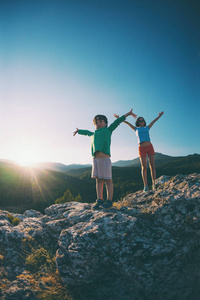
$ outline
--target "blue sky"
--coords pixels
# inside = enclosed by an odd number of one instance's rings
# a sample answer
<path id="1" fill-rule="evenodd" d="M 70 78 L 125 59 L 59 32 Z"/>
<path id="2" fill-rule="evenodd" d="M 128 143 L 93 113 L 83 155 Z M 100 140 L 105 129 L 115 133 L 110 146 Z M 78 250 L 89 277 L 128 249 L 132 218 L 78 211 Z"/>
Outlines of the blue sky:
<path id="1" fill-rule="evenodd" d="M 152 127 L 150 132 L 155 151 L 174 156 L 181 156 L 200 152 L 199 124 L 200 108 L 200 8 L 198 1 L 126 0 L 90 0 L 68 0 L 38 0 L 8 0 L 0 2 L 0 116 L 0 158 L 14 160 L 24 163 L 39 161 L 53 161 L 67 164 L 76 163 L 91 163 L 90 138 L 82 136 L 72 136 L 76 128 L 94 130 L 92 119 L 97 114 L 103 114 L 107 116 L 110 123 L 114 121 L 113 113 L 121 115 L 132 109 L 139 116 L 143 116 L 149 124 L 163 110 L 165 115 Z M 138 157 L 138 147 L 136 135 L 126 124 L 121 124 L 112 135 L 111 157 L 113 161 L 133 159 Z M 127 121 L 135 122 L 130 116 Z"/>

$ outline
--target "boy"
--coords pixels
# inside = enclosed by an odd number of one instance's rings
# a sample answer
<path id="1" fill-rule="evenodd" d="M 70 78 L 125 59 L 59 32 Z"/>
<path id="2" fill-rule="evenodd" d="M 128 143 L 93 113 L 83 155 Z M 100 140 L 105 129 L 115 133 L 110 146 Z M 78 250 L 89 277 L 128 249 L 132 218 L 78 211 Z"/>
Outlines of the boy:
<path id="1" fill-rule="evenodd" d="M 91 137 L 91 150 L 93 158 L 92 174 L 91 175 L 92 178 L 96 178 L 96 188 L 97 198 L 96 203 L 93 207 L 93 209 L 98 209 L 100 205 L 104 208 L 108 208 L 112 207 L 113 190 L 112 173 L 111 162 L 110 158 L 111 154 L 110 153 L 111 137 L 112 133 L 119 125 L 121 123 L 125 120 L 127 116 L 132 115 L 135 119 L 137 116 L 132 112 L 132 108 L 128 113 L 115 120 L 108 128 L 108 122 L 107 118 L 103 115 L 96 115 L 93 120 L 93 124 L 95 125 L 96 130 L 93 132 L 86 130 L 80 130 L 77 128 L 73 135 L 75 136 L 77 133 L 82 135 L 86 135 Z M 107 194 L 107 199 L 105 202 L 103 199 L 103 190 L 104 182 L 105 182 Z"/>

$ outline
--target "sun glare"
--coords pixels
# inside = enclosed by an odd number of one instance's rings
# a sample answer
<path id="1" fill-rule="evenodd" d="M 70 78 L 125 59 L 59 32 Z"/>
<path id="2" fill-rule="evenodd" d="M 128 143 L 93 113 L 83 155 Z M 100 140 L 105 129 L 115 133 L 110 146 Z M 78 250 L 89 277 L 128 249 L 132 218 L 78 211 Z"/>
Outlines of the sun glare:
<path id="1" fill-rule="evenodd" d="M 29 159 L 24 159 L 22 160 L 18 160 L 17 163 L 21 166 L 27 167 L 31 167 L 35 162 L 36 164 L 36 161 L 33 161 Z"/>
<path id="2" fill-rule="evenodd" d="M 31 155 L 26 154 L 28 155 L 23 155 L 20 157 L 16 159 L 16 162 L 21 166 L 26 166 L 28 167 L 33 165 L 33 164 L 38 162 L 35 158 L 30 156 Z"/>
<path id="3" fill-rule="evenodd" d="M 39 162 L 40 158 L 40 156 L 38 152 L 33 146 L 29 145 L 22 145 L 24 146 L 20 148 L 22 149 L 17 149 L 19 150 L 15 152 L 15 158 L 14 160 L 21 166 L 27 166 L 27 167 L 31 166 L 35 163 Z"/>

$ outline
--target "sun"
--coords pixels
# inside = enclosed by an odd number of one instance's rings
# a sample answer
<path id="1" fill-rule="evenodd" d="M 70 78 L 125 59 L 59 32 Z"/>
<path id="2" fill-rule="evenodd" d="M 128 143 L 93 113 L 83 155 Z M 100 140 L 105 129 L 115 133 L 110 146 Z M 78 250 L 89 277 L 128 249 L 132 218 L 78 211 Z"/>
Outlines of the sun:
<path id="1" fill-rule="evenodd" d="M 29 167 L 38 162 L 37 158 L 33 155 L 32 157 L 30 154 L 30 153 L 23 152 L 23 154 L 22 152 L 18 158 L 16 158 L 16 162 L 21 166 L 24 166 Z"/>
<path id="2" fill-rule="evenodd" d="M 14 160 L 21 166 L 31 167 L 34 164 L 40 161 L 40 153 L 38 153 L 38 149 L 32 145 L 28 144 L 24 145 L 21 145 L 21 147 L 17 149 L 16 148 L 15 154 L 15 158 Z"/>
<path id="3" fill-rule="evenodd" d="M 36 162 L 36 161 L 29 158 L 25 159 L 24 157 L 21 161 L 21 159 L 16 161 L 18 162 L 17 163 L 21 166 L 25 167 L 29 167 L 33 166 Z"/>

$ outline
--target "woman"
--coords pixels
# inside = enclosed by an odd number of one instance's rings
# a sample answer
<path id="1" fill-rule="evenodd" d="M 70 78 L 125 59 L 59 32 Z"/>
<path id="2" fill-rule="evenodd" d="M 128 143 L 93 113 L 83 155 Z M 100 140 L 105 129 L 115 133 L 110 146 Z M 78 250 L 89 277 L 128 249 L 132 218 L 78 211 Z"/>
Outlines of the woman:
<path id="1" fill-rule="evenodd" d="M 138 137 L 139 151 L 139 155 L 141 164 L 142 172 L 142 177 L 144 185 L 144 192 L 148 192 L 147 177 L 147 155 L 149 159 L 149 164 L 151 173 L 152 183 L 152 188 L 154 191 L 155 187 L 156 172 L 155 167 L 155 160 L 154 158 L 155 154 L 153 146 L 151 143 L 149 132 L 150 129 L 154 124 L 164 113 L 165 112 L 160 112 L 162 113 L 159 113 L 158 117 L 153 120 L 147 127 L 146 123 L 143 117 L 141 117 L 137 118 L 136 122 L 136 126 L 135 126 L 130 123 L 126 121 L 122 121 L 131 127 L 135 132 L 137 137 Z M 114 115 L 117 119 L 119 116 L 115 114 L 116 115 Z"/>

